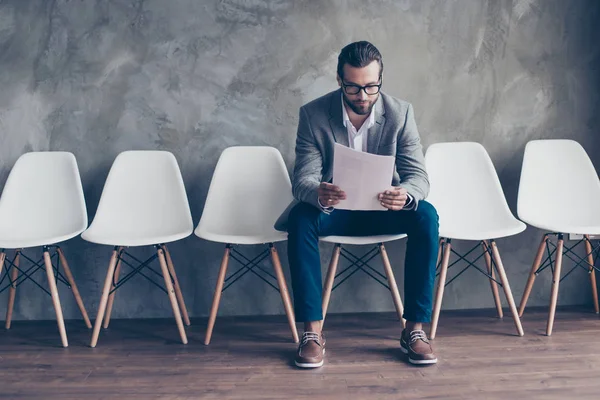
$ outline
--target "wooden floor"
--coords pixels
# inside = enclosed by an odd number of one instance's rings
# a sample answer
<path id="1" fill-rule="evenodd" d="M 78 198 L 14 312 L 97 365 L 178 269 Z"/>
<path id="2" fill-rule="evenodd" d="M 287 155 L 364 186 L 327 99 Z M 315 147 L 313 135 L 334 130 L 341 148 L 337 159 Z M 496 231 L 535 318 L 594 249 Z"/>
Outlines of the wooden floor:
<path id="1" fill-rule="evenodd" d="M 517 338 L 511 318 L 496 319 L 493 311 L 443 312 L 435 344 L 439 360 L 437 366 L 415 367 L 408 364 L 399 349 L 400 326 L 393 313 L 373 314 L 329 315 L 326 326 L 328 344 L 325 367 L 315 370 L 298 370 L 291 363 L 295 349 L 284 317 L 218 318 L 211 346 L 202 345 L 206 319 L 193 319 L 188 331 L 190 341 L 188 345 L 179 344 L 175 323 L 171 320 L 114 320 L 109 329 L 102 332 L 97 348 L 88 348 L 90 333 L 81 321 L 67 321 L 70 348 L 59 348 L 60 341 L 55 322 L 14 322 L 11 331 L 0 330 L 0 398 L 13 399 L 283 399 L 379 399 L 600 399 L 600 318 L 586 309 L 559 309 L 552 338 L 544 336 L 546 314 L 544 310 L 527 310 L 523 320 L 526 336 Z"/>

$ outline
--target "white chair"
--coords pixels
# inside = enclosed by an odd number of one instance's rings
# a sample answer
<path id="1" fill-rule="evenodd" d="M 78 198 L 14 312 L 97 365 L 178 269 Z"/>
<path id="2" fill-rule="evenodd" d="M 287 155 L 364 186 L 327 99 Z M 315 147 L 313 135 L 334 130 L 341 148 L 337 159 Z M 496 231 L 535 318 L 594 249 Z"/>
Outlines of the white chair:
<path id="1" fill-rule="evenodd" d="M 425 159 L 431 187 L 427 200 L 434 205 L 438 212 L 439 217 L 441 245 L 439 253 L 441 264 L 432 318 L 430 337 L 435 337 L 445 287 L 471 266 L 489 278 L 499 318 L 503 316 L 497 285 L 502 286 L 516 326 L 518 335 L 523 337 L 523 331 L 509 284 L 500 256 L 495 239 L 514 235 L 523 231 L 527 227 L 514 217 L 508 206 L 494 166 L 487 152 L 481 144 L 469 142 L 432 144 L 427 150 Z M 471 250 L 462 255 L 453 250 L 451 243 L 453 239 L 479 242 Z M 448 268 L 461 261 L 467 262 L 467 266 L 452 279 L 446 282 Z M 481 245 L 483 252 L 472 261 L 464 257 L 475 251 Z M 477 267 L 476 262 L 483 257 L 486 262 L 487 270 Z M 458 259 L 449 265 L 450 253 L 457 255 Z M 495 272 L 499 275 L 500 281 L 496 280 Z"/>
<path id="2" fill-rule="evenodd" d="M 66 152 L 31 152 L 23 155 L 18 159 L 10 173 L 0 200 L 0 275 L 5 261 L 7 265 L 6 271 L 0 282 L 0 292 L 9 289 L 9 296 L 6 319 L 6 329 L 10 329 L 17 286 L 27 280 L 31 281 L 51 296 L 63 347 L 67 347 L 68 343 L 56 281 L 60 281 L 70 287 L 87 326 L 91 329 L 91 324 L 63 251 L 57 244 L 79 235 L 87 227 L 87 212 L 77 163 L 73 154 Z M 33 274 L 45 267 L 50 292 L 33 279 Z M 27 256 L 22 249 L 40 246 L 43 250 L 43 258 L 37 261 Z M 5 249 L 16 249 L 14 258 L 10 260 L 6 258 Z M 33 265 L 26 270 L 18 263 L 22 257 Z M 1 287 L 7 276 L 9 281 L 7 285 Z M 64 277 L 60 270 L 61 263 L 64 270 Z M 56 266 L 52 263 L 56 257 Z"/>
<path id="3" fill-rule="evenodd" d="M 89 228 L 82 234 L 82 238 L 90 242 L 114 246 L 95 322 L 90 347 L 96 346 L 103 320 L 105 329 L 109 324 L 115 292 L 123 284 L 138 273 L 168 294 L 182 343 L 187 344 L 187 338 L 183 324 L 190 325 L 186 308 L 170 254 L 165 243 L 173 242 L 189 236 L 194 228 L 182 177 L 176 159 L 169 151 L 126 151 L 119 154 L 112 165 L 104 187 L 95 217 Z M 131 246 L 154 246 L 157 253 L 143 262 L 124 249 Z M 146 267 L 164 279 L 164 288 L 142 272 Z M 122 264 L 128 265 L 133 269 L 128 274 L 118 279 Z M 160 274 L 150 267 L 150 263 L 158 258 L 161 270 Z"/>
<path id="4" fill-rule="evenodd" d="M 227 244 L 221 264 L 209 317 L 205 340 L 207 346 L 210 342 L 222 292 L 247 273 L 252 273 L 280 292 L 290 328 L 295 342 L 299 342 L 291 302 L 275 243 L 287 240 L 287 233 L 278 231 L 273 228 L 275 222 L 292 200 L 290 179 L 283 158 L 277 149 L 270 147 L 251 147 L 241 146 L 227 148 L 221 155 L 216 166 L 209 189 L 203 212 L 195 233 L 200 238 L 214 242 Z M 236 245 L 257 245 L 266 243 L 268 248 L 253 258 L 249 258 L 235 248 Z M 229 257 L 231 257 L 243 266 L 226 279 Z M 275 273 L 275 277 L 259 264 L 270 255 Z M 264 275 L 259 274 L 256 270 L 260 270 Z"/>
<path id="5" fill-rule="evenodd" d="M 385 243 L 405 238 L 407 234 L 397 234 L 395 235 L 353 236 L 329 236 L 321 237 L 320 240 L 324 242 L 333 243 L 334 247 L 327 273 L 324 285 L 322 299 L 323 326 L 330 300 L 331 292 L 357 272 L 361 271 L 389 290 L 399 319 L 404 327 L 406 322 L 403 318 L 403 306 L 393 271 L 384 244 Z M 347 249 L 343 247 L 345 245 L 368 245 L 372 246 L 371 250 L 359 257 Z M 370 265 L 369 262 L 378 255 L 381 255 L 383 265 L 385 273 L 384 275 Z M 336 274 L 338 264 L 340 255 L 350 263 L 345 269 Z M 338 278 L 337 284 L 333 285 Z M 387 283 L 383 281 L 387 279 Z"/>
<path id="6" fill-rule="evenodd" d="M 578 267 L 583 268 L 590 275 L 595 312 L 600 312 L 599 308 L 593 254 L 600 246 L 593 249 L 588 235 L 600 235 L 600 180 L 596 171 L 586 152 L 580 144 L 572 140 L 533 140 L 526 145 L 521 174 L 518 197 L 518 217 L 528 224 L 547 232 L 542 239 L 532 266 L 519 309 L 520 315 L 523 313 L 536 276 L 549 266 L 553 269 L 553 280 L 546 334 L 551 336 L 558 296 L 559 283 Z M 563 236 L 566 232 L 584 234 L 583 239 L 569 247 L 564 245 Z M 575 266 L 561 278 L 563 255 L 575 261 Z M 572 250 L 584 243 L 586 256 L 581 257 Z M 551 241 L 551 237 L 556 237 L 556 245 Z M 545 250 L 547 254 L 542 263 Z"/>

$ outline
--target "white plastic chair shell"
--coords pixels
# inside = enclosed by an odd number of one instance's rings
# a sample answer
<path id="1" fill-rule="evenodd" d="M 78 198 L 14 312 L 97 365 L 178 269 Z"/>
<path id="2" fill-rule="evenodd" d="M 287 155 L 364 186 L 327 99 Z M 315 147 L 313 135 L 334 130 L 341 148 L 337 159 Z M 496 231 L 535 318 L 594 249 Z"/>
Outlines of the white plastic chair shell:
<path id="1" fill-rule="evenodd" d="M 397 234 L 393 235 L 385 235 L 363 236 L 328 236 L 320 237 L 319 240 L 330 243 L 348 245 L 368 245 L 373 244 L 384 243 L 404 238 L 408 235 L 404 234 Z"/>
<path id="2" fill-rule="evenodd" d="M 517 212 L 520 219 L 533 226 L 551 232 L 591 234 L 600 234 L 600 179 L 588 155 L 582 146 L 574 140 L 534 140 L 526 144 L 519 187 Z"/>
<path id="3" fill-rule="evenodd" d="M 89 228 L 82 234 L 82 238 L 93 243 L 123 246 L 141 246 L 172 242 L 189 236 L 194 228 L 183 179 L 176 160 L 172 153 L 165 151 L 124 151 L 117 156 L 111 168 L 104 187 L 96 214 Z"/>
<path id="4" fill-rule="evenodd" d="M 209 189 L 203 212 L 195 233 L 199 237 L 213 242 L 237 244 L 256 244 L 280 242 L 287 239 L 287 233 L 278 231 L 273 228 L 276 220 L 293 199 L 290 179 L 283 159 L 279 151 L 273 147 L 259 146 L 238 146 L 225 149 L 218 160 Z"/>
<path id="5" fill-rule="evenodd" d="M 426 152 L 425 160 L 430 182 L 430 191 L 427 201 L 434 205 L 439 215 L 440 237 L 465 240 L 482 240 L 499 238 L 514 235 L 523 231 L 527 226 L 514 217 L 509 208 L 494 166 L 486 150 L 481 144 L 472 142 L 456 142 L 454 143 L 439 143 L 431 145 Z"/>
<path id="6" fill-rule="evenodd" d="M 0 248 L 15 249 L 55 244 L 77 236 L 87 227 L 87 211 L 79 171 L 75 157 L 71 152 L 32 152 L 24 154 L 17 160 L 9 175 L 0 200 Z"/>

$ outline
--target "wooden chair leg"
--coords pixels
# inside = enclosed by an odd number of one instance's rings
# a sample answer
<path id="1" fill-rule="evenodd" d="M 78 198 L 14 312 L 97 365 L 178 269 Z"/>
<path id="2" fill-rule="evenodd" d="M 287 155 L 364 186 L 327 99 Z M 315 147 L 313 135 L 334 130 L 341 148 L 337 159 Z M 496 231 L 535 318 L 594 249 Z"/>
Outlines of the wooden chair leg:
<path id="1" fill-rule="evenodd" d="M 68 343 L 64 321 L 58 292 L 52 264 L 48 249 L 44 248 L 43 256 L 47 275 L 48 282 L 55 311 L 59 331 L 63 347 L 68 347 Z"/>
<path id="2" fill-rule="evenodd" d="M 188 343 L 187 337 L 177 299 L 167 264 L 165 256 L 164 251 L 161 246 L 158 246 L 157 250 L 159 262 L 164 279 L 166 288 L 178 329 L 180 334 L 181 340 L 184 345 Z"/>
<path id="3" fill-rule="evenodd" d="M 111 289 L 109 289 L 113 292 L 109 294 L 105 315 L 103 321 L 103 328 L 108 329 L 112 315 L 112 311 L 116 294 L 116 291 L 112 291 L 116 287 L 114 282 L 118 282 L 119 277 L 122 263 L 120 256 L 121 256 L 122 251 L 119 251 L 118 255 L 118 259 L 113 279 L 111 281 Z"/>
<path id="4" fill-rule="evenodd" d="M 100 301 L 98 308 L 98 313 L 95 321 L 91 341 L 89 346 L 93 348 L 96 347 L 101 327 L 102 327 L 102 321 L 105 313 L 109 295 L 113 281 L 114 274 L 117 262 L 118 255 L 120 251 L 120 248 L 115 247 L 109 265 Z"/>
<path id="5" fill-rule="evenodd" d="M 600 309 L 598 295 L 595 272 L 592 246 L 589 239 L 589 235 L 585 235 L 585 245 L 587 256 L 587 261 L 589 265 L 589 272 L 592 289 L 592 293 L 594 305 L 594 309 L 596 314 L 600 313 Z"/>
<path id="6" fill-rule="evenodd" d="M 299 339 L 295 321 L 295 317 L 289 293 L 288 289 L 282 269 L 279 256 L 275 247 L 271 242 L 269 245 L 270 248 L 271 258 L 273 265 L 284 307 L 290 328 L 291 329 L 294 342 L 298 344 Z"/>
<path id="7" fill-rule="evenodd" d="M 385 247 L 382 242 L 379 247 L 385 272 L 387 277 L 394 304 L 398 317 L 402 324 L 403 330 L 406 326 L 406 322 L 403 317 L 404 311 L 402 302 L 397 285 L 393 271 Z"/>
<path id="8" fill-rule="evenodd" d="M 163 245 L 166 257 L 167 264 L 170 273 L 173 279 L 173 281 L 175 292 L 183 319 L 186 326 L 190 326 L 191 325 L 187 309 L 184 300 L 180 286 L 175 270 L 170 253 L 166 245 Z"/>
<path id="9" fill-rule="evenodd" d="M 430 339 L 434 339 L 437 331 L 437 326 L 439 321 L 439 317 L 440 313 L 447 273 L 449 260 L 451 252 L 451 243 L 450 239 L 447 239 L 444 244 L 444 247 L 442 259 L 442 263 L 440 269 L 440 273 L 435 299 L 434 307 L 432 317 L 430 333 Z"/>
<path id="10" fill-rule="evenodd" d="M 507 301 L 519 336 L 523 336 L 524 333 L 512 293 L 500 256 L 497 246 L 496 242 L 492 239 L 491 244 L 493 258 L 500 277 Z"/>
<path id="11" fill-rule="evenodd" d="M 503 314 L 502 305 L 499 294 L 497 283 L 495 280 L 495 272 L 492 266 L 491 257 L 489 251 L 489 243 L 486 241 L 482 241 L 481 244 L 484 252 L 484 256 L 487 267 L 488 274 L 492 277 L 489 279 L 494 300 L 498 315 L 499 318 L 503 318 Z"/>
<path id="12" fill-rule="evenodd" d="M 212 304 L 209 316 L 207 329 L 206 332 L 204 344 L 207 345 L 210 343 L 219 305 L 224 283 L 227 270 L 231 246 L 227 245 L 223 256 L 217 281 Z"/>
<path id="13" fill-rule="evenodd" d="M 539 267 L 545 250 L 547 246 L 548 235 L 545 234 L 542 239 L 540 244 L 530 272 L 526 286 L 520 303 L 519 310 L 519 316 L 523 315 L 525 307 L 529 297 L 536 277 L 535 273 Z"/>
<path id="14" fill-rule="evenodd" d="M 335 278 L 341 250 L 341 244 L 335 244 L 333 250 L 328 269 L 325 282 L 323 289 L 322 296 L 322 311 L 323 319 L 321 325 L 321 329 L 323 329 L 325 319 Z"/>
<path id="15" fill-rule="evenodd" d="M 552 333 L 554 321 L 557 302 L 561 272 L 563 253 L 563 237 L 561 233 L 559 235 L 556 252 L 555 265 L 553 279 L 549 313 L 546 332 L 547 336 L 550 336 Z"/>
<path id="16" fill-rule="evenodd" d="M 15 258 L 14 262 L 14 266 L 12 266 L 11 276 L 10 278 L 12 283 L 9 290 L 9 297 L 7 306 L 7 310 L 5 326 L 6 330 L 10 329 L 11 325 L 13 311 L 16 293 L 16 281 L 18 277 L 18 272 L 19 272 L 18 268 L 20 259 L 20 249 L 17 249 Z M 0 273 L 1 275 L 1 268 Z"/>
<path id="17" fill-rule="evenodd" d="M 92 329 L 92 326 L 83 302 L 69 266 L 63 251 L 60 247 L 57 250 L 61 263 L 62 263 L 65 274 L 70 286 L 77 304 L 83 317 L 85 323 L 88 329 Z"/>

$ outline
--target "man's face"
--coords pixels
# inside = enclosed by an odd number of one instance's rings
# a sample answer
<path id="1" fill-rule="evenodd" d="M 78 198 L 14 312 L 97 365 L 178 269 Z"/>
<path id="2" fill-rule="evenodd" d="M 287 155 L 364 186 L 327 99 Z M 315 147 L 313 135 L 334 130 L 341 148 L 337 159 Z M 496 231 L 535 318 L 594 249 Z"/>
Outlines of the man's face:
<path id="1" fill-rule="evenodd" d="M 369 95 L 362 89 L 355 94 L 348 94 L 347 91 L 352 91 L 353 86 L 363 87 L 366 86 L 372 86 L 380 84 L 380 69 L 378 61 L 374 61 L 364 67 L 360 68 L 356 68 L 349 65 L 345 64 L 343 68 L 344 74 L 343 80 L 339 76 L 337 77 L 338 83 L 342 88 L 343 97 L 346 104 L 353 112 L 359 115 L 368 115 L 372 109 L 380 94 Z M 344 91 L 344 85 L 347 85 Z"/>

